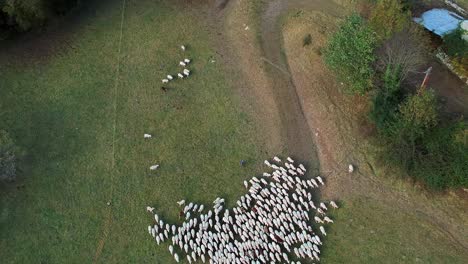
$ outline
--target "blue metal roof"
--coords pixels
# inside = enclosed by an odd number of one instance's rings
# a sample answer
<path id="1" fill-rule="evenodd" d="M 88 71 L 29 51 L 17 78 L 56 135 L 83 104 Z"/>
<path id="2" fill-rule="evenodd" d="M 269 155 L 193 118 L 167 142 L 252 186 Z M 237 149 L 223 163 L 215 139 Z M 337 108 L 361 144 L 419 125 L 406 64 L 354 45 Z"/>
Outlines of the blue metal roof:
<path id="1" fill-rule="evenodd" d="M 444 36 L 444 35 L 449 33 L 458 28 L 459 24 L 465 19 L 455 13 L 449 11 L 445 9 L 433 9 L 428 11 L 424 12 L 420 18 L 414 18 L 414 21 L 422 25 L 427 29 L 440 36 Z"/>

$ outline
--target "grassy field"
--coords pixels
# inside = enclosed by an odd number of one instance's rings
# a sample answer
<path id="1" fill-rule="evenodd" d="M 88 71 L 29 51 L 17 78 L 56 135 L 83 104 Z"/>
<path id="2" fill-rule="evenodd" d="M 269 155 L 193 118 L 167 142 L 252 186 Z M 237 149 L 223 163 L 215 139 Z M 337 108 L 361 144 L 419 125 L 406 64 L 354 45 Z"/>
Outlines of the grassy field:
<path id="1" fill-rule="evenodd" d="M 218 36 L 205 22 L 206 10 L 201 4 L 177 5 L 183 1 L 126 1 L 122 30 L 122 1 L 112 1 L 92 8 L 66 32 L 67 46 L 60 39 L 47 41 L 51 46 L 46 56 L 15 56 L 23 51 L 21 47 L 0 50 L 0 127 L 9 131 L 28 154 L 22 162 L 20 180 L 12 185 L 0 185 L 0 258 L 3 263 L 91 263 L 95 261 L 99 263 L 173 263 L 167 250 L 167 243 L 158 247 L 147 233 L 147 226 L 153 218 L 145 212 L 146 205 L 153 205 L 164 218 L 176 223 L 178 212 L 175 202 L 183 198 L 208 204 L 218 196 L 227 197 L 229 206 L 244 191 L 241 181 L 259 170 L 262 147 L 258 140 L 252 118 L 242 111 L 231 77 L 222 70 L 223 59 L 217 55 L 215 40 Z M 374 203 L 361 195 L 343 201 L 343 208 L 333 213 L 337 223 L 331 227 L 322 256 L 322 263 L 462 263 L 466 255 L 458 249 L 451 248 L 445 237 L 414 215 L 382 203 Z M 171 83 L 169 92 L 163 93 L 160 89 L 162 77 L 181 69 L 176 65 L 183 56 L 178 45 L 189 43 L 187 56 L 193 58 L 193 77 Z M 162 166 L 156 173 L 150 173 L 148 167 L 156 162 Z M 143 140 L 143 133 L 153 133 L 152 140 Z M 249 161 L 245 168 L 238 166 L 241 159 Z"/>
<path id="2" fill-rule="evenodd" d="M 122 40 L 119 54 L 119 44 L 122 6 L 119 0 L 96 8 L 68 33 L 72 48 L 64 48 L 46 58 L 22 60 L 6 52 L 0 55 L 0 125 L 11 133 L 28 154 L 21 164 L 22 172 L 18 184 L 25 184 L 24 189 L 2 184 L 0 191 L 0 258 L 3 263 L 91 263 L 95 258 L 98 245 L 103 242 L 103 251 L 97 258 L 99 263 L 170 263 L 167 246 L 156 247 L 147 234 L 147 226 L 153 218 L 145 212 L 146 205 L 154 205 L 164 218 L 176 222 L 178 213 L 175 202 L 182 198 L 209 204 L 217 196 L 228 197 L 228 203 L 241 193 L 241 180 L 250 176 L 258 162 L 258 153 L 251 121 L 237 106 L 237 100 L 224 76 L 212 44 L 210 33 L 201 22 L 197 8 L 183 8 L 174 3 L 149 1 L 126 1 Z M 183 43 L 189 43 L 189 49 L 186 56 L 193 58 L 193 76 L 187 80 L 172 82 L 167 94 L 160 91 L 162 77 L 179 69 L 178 62 L 183 56 L 178 45 Z M 151 174 L 147 168 L 154 163 L 162 164 L 160 170 Z M 143 140 L 143 133 L 153 133 L 153 140 Z M 248 167 L 240 168 L 239 159 L 248 160 Z M 212 57 L 216 59 L 215 63 L 209 62 Z M 109 207 L 105 204 L 109 201 L 113 204 Z"/>

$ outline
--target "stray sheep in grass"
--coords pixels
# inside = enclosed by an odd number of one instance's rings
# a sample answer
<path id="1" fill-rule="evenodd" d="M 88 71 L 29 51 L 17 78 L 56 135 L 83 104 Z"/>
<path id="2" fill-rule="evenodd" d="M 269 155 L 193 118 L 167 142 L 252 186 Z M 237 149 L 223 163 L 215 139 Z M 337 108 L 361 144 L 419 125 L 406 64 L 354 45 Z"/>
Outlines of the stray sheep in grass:
<path id="1" fill-rule="evenodd" d="M 248 189 L 247 193 L 241 196 L 233 209 L 225 208 L 224 199 L 217 197 L 213 203 L 213 208 L 204 213 L 203 206 L 191 203 L 185 206 L 181 212 L 185 219 L 181 226 L 165 224 L 155 213 L 155 222 L 148 227 L 148 232 L 155 240 L 157 244 L 170 240 L 169 252 L 179 263 L 179 254 L 183 254 L 189 263 L 198 261 L 214 263 L 256 263 L 289 262 L 289 256 L 294 257 L 319 261 L 320 247 L 322 243 L 319 233 L 323 238 L 327 235 L 325 227 L 321 225 L 314 231 L 314 227 L 310 225 L 309 220 L 310 214 L 318 224 L 326 225 L 334 222 L 326 213 L 328 209 L 326 202 L 318 202 L 318 209 L 312 200 L 312 191 L 319 186 L 316 181 L 324 185 L 323 179 L 319 176 L 314 179 L 306 179 L 290 172 L 307 171 L 301 163 L 298 167 L 291 166 L 294 161 L 288 157 L 290 168 L 286 169 L 281 164 L 272 172 L 266 172 L 261 176 L 253 177 L 248 181 L 244 181 L 244 186 Z M 333 200 L 327 203 L 334 208 L 339 208 Z M 274 166 L 266 159 L 265 163 L 269 168 Z M 185 203 L 185 199 L 176 203 L 182 207 Z M 274 161 L 279 163 L 279 158 L 275 157 Z"/>

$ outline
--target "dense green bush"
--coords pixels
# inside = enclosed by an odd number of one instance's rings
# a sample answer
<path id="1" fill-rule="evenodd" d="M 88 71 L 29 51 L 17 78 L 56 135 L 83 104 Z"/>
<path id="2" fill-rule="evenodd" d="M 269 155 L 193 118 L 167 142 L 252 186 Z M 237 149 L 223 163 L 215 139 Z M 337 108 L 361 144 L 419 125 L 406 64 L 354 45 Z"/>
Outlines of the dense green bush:
<path id="1" fill-rule="evenodd" d="M 400 88 L 401 70 L 399 66 L 396 67 L 388 65 L 384 74 L 381 87 L 377 88 L 376 93 L 372 100 L 372 107 L 369 113 L 369 116 L 371 120 L 376 126 L 379 133 L 389 135 L 389 124 L 392 124 L 395 120 L 398 110 L 399 105 L 403 98 L 402 92 Z"/>
<path id="2" fill-rule="evenodd" d="M 436 99 L 434 93 L 430 90 L 422 90 L 416 95 L 409 96 L 400 106 L 394 122 L 388 125 L 388 134 L 382 136 L 386 138 L 386 150 L 384 154 L 386 159 L 394 162 L 407 170 L 411 170 L 421 146 L 421 140 L 437 123 Z"/>
<path id="3" fill-rule="evenodd" d="M 460 58 L 464 58 L 468 57 L 468 43 L 464 40 L 462 39 L 463 31 L 460 27 L 458 29 L 448 34 L 443 37 L 444 42 L 443 46 L 448 55 L 453 57 Z"/>
<path id="4" fill-rule="evenodd" d="M 352 14 L 341 24 L 337 32 L 332 35 L 325 50 L 325 61 L 330 68 L 334 71 L 339 79 L 347 84 L 351 93 L 363 94 L 371 88 L 374 75 L 372 64 L 376 59 L 374 54 L 374 50 L 377 42 L 374 34 L 368 26 L 363 18 L 356 14 Z"/>
<path id="5" fill-rule="evenodd" d="M 440 189 L 448 187 L 468 187 L 468 131 L 464 122 L 457 122 L 445 125 L 439 125 L 424 137 L 421 142 L 422 148 L 417 154 L 414 165 L 409 172 L 414 177 L 424 182 L 430 187 L 436 189 Z"/>
<path id="6" fill-rule="evenodd" d="M 420 90 L 418 94 L 410 96 L 400 104 L 396 113 L 393 108 L 388 108 L 392 117 L 387 119 L 377 137 L 382 147 L 380 154 L 380 160 L 388 165 L 403 168 L 411 176 L 423 182 L 428 186 L 434 189 L 441 189 L 449 187 L 468 187 L 468 150 L 466 125 L 462 122 L 443 124 L 439 121 L 435 94 L 430 90 Z M 382 112 L 387 109 L 382 108 Z"/>
<path id="7" fill-rule="evenodd" d="M 11 181 L 15 180 L 16 175 L 17 163 L 16 165 L 17 160 L 21 155 L 21 151 L 15 144 L 6 131 L 0 130 L 0 180 Z"/>

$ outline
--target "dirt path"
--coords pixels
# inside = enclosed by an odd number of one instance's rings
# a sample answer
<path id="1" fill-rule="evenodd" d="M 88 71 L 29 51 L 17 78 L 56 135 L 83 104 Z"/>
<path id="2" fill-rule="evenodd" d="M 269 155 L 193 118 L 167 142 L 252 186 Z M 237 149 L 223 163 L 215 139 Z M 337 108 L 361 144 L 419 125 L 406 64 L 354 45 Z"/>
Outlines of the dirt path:
<path id="1" fill-rule="evenodd" d="M 305 118 L 304 113 L 291 77 L 287 63 L 282 53 L 280 28 L 279 19 L 282 14 L 287 10 L 288 6 L 286 2 L 282 0 L 268 1 L 267 6 L 261 17 L 261 46 L 263 51 L 263 55 L 262 59 L 266 65 L 266 71 L 271 81 L 270 92 L 274 97 L 279 109 L 279 117 L 281 121 L 282 131 L 282 138 L 286 140 L 285 144 L 286 148 L 285 150 L 288 154 L 305 161 L 312 161 L 314 164 L 308 164 L 310 168 L 318 169 L 319 167 L 316 151 L 311 131 Z"/>

